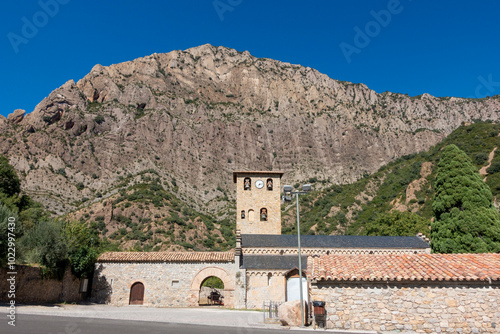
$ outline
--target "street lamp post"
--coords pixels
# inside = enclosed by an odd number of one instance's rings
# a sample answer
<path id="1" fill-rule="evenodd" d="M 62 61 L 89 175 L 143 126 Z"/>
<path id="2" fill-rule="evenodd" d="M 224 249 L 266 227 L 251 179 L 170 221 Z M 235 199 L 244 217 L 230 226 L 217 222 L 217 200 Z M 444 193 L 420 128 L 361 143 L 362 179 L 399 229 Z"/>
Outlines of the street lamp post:
<path id="1" fill-rule="evenodd" d="M 292 186 L 288 185 L 284 185 L 284 194 L 285 192 L 284 201 L 291 201 L 291 195 L 295 195 L 296 199 L 297 223 L 298 248 L 299 277 L 300 304 L 301 308 L 301 327 L 304 327 L 304 315 L 303 296 L 302 273 L 301 251 L 300 230 L 299 202 L 299 194 L 305 194 L 311 190 L 311 184 L 306 184 L 302 186 L 302 191 L 293 191 Z"/>

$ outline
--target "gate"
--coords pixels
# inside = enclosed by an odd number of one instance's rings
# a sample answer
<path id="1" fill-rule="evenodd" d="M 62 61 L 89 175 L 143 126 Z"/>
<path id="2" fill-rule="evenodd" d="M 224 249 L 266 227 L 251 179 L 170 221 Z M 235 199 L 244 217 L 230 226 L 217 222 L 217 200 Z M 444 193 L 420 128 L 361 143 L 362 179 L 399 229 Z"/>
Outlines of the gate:
<path id="1" fill-rule="evenodd" d="M 264 324 L 265 323 L 272 323 L 279 322 L 278 309 L 279 307 L 282 303 L 272 301 L 268 301 L 263 303 Z"/>

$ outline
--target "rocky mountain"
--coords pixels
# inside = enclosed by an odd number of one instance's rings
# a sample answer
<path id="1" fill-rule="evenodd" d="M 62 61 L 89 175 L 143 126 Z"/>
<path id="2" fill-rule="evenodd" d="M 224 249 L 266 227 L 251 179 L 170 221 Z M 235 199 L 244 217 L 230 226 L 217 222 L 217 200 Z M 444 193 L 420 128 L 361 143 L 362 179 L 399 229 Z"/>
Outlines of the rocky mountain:
<path id="1" fill-rule="evenodd" d="M 301 230 L 303 234 L 340 234 L 365 235 L 414 235 L 418 232 L 430 236 L 429 226 L 434 219 L 433 204 L 435 193 L 434 186 L 443 149 L 449 145 L 455 145 L 467 154 L 480 175 L 492 192 L 494 206 L 500 208 L 500 156 L 498 152 L 500 145 L 500 124 L 489 122 L 478 122 L 473 124 L 465 124 L 454 131 L 442 141 L 428 150 L 401 157 L 383 166 L 373 174 L 368 175 L 353 183 L 342 185 L 334 185 L 314 191 L 300 198 Z M 283 224 L 282 233 L 296 233 L 296 213 L 294 205 L 284 207 L 282 214 Z M 393 228 L 392 223 L 398 228 Z"/>
<path id="2" fill-rule="evenodd" d="M 109 66 L 96 65 L 87 75 L 76 83 L 72 79 L 55 90 L 26 115 L 21 109 L 0 120 L 0 153 L 5 154 L 21 176 L 23 190 L 57 214 L 67 213 L 105 198 L 119 195 L 119 191 L 143 182 L 144 173 L 152 173 L 159 184 L 195 210 L 223 216 L 230 211 L 234 194 L 231 173 L 236 170 L 283 170 L 285 183 L 303 182 L 313 178 L 326 186 L 352 182 L 401 156 L 424 150 L 439 142 L 461 124 L 475 120 L 499 120 L 500 96 L 484 99 L 438 98 L 426 94 L 415 97 L 387 92 L 378 94 L 362 84 L 337 81 L 311 68 L 253 56 L 248 53 L 222 47 L 204 45 L 182 51 L 151 55 L 131 61 Z"/>

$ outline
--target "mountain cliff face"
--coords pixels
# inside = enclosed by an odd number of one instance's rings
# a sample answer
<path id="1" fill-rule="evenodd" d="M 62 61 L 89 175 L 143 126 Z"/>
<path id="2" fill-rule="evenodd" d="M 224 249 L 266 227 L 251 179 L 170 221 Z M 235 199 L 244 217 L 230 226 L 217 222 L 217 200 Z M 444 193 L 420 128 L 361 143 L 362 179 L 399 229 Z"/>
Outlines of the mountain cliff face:
<path id="1" fill-rule="evenodd" d="M 69 212 L 86 203 L 117 194 L 121 187 L 140 182 L 145 171 L 154 172 L 160 183 L 201 212 L 216 212 L 226 207 L 234 195 L 231 174 L 234 170 L 283 170 L 285 183 L 304 182 L 313 177 L 328 184 L 351 182 L 400 156 L 427 149 L 441 140 L 462 123 L 480 119 L 499 120 L 500 100 L 497 96 L 486 99 L 436 98 L 426 94 L 414 97 L 389 92 L 378 94 L 363 85 L 337 81 L 313 69 L 263 58 L 256 58 L 247 53 L 223 47 L 204 45 L 186 50 L 153 55 L 106 67 L 97 65 L 82 79 L 76 83 L 71 80 L 55 90 L 25 117 L 20 109 L 0 121 L 0 153 L 7 155 L 12 165 L 21 173 L 23 190 L 58 214 Z"/>

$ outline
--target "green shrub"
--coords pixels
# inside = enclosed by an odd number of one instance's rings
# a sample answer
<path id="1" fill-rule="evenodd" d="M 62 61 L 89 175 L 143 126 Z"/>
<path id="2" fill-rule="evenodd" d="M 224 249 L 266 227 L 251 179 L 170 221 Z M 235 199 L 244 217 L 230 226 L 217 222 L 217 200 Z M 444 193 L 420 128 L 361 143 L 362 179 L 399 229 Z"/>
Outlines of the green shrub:
<path id="1" fill-rule="evenodd" d="M 97 259 L 98 254 L 96 250 L 87 246 L 83 246 L 69 255 L 69 260 L 71 265 L 72 271 L 77 277 L 82 278 L 86 278 L 91 277 L 94 269 L 94 265 Z"/>
<path id="2" fill-rule="evenodd" d="M 495 161 L 493 162 L 492 162 L 491 166 L 486 170 L 488 174 L 492 174 L 496 173 L 500 171 L 500 161 Z"/>
<path id="3" fill-rule="evenodd" d="M 483 165 L 487 162 L 489 157 L 487 153 L 483 152 L 480 152 L 473 154 L 472 157 L 473 160 L 476 165 Z"/>
<path id="4" fill-rule="evenodd" d="M 95 122 L 100 125 L 101 124 L 105 121 L 105 119 L 103 115 L 99 114 L 94 118 L 94 122 Z"/>
<path id="5" fill-rule="evenodd" d="M 67 243 L 63 236 L 63 225 L 62 221 L 52 220 L 39 222 L 19 240 L 19 244 L 26 254 L 25 257 L 28 263 L 38 263 L 46 267 L 51 274 L 62 275 L 66 263 L 68 247 Z"/>

